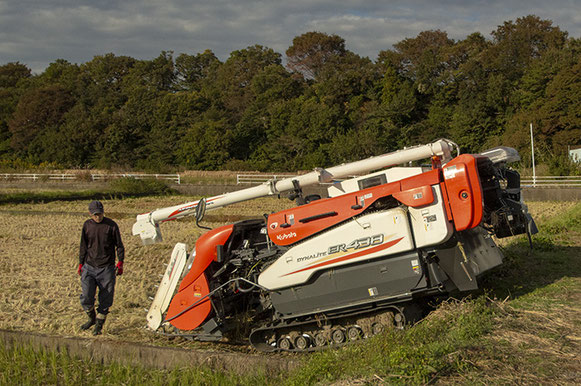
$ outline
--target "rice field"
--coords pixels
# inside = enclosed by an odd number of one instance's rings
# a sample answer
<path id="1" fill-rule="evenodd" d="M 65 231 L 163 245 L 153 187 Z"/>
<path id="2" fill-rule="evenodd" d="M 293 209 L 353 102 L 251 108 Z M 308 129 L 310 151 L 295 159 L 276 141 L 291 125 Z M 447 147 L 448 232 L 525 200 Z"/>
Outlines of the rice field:
<path id="1" fill-rule="evenodd" d="M 78 327 L 87 318 L 79 304 L 80 282 L 77 272 L 81 226 L 88 217 L 87 201 L 0 205 L 0 329 L 27 331 L 66 336 L 92 336 L 90 332 L 80 332 Z M 185 344 L 177 340 L 169 342 L 167 338 L 161 338 L 144 328 L 146 324 L 145 315 L 151 301 L 149 297 L 154 295 L 175 243 L 184 242 L 191 248 L 203 230 L 196 227 L 192 219 L 188 218 L 161 224 L 164 241 L 156 245 L 142 246 L 139 236 L 131 236 L 131 230 L 137 214 L 164 207 L 181 204 L 191 200 L 182 196 L 171 196 L 103 201 L 106 215 L 118 223 L 126 250 L 125 273 L 118 278 L 114 303 L 104 328 L 104 336 L 110 339 L 155 344 Z M 291 201 L 266 198 L 208 212 L 202 224 L 215 227 L 245 218 L 260 216 L 292 205 Z"/>
<path id="2" fill-rule="evenodd" d="M 422 384 L 434 382 L 449 384 L 574 384 L 580 373 L 579 350 L 579 265 L 577 260 L 579 248 L 579 207 L 577 202 L 530 202 L 529 209 L 542 231 L 536 238 L 536 249 L 531 254 L 524 237 L 507 243 L 505 264 L 483 284 L 493 291 L 475 299 L 445 304 L 416 326 L 402 332 L 392 331 L 365 345 L 352 345 L 309 355 L 297 371 L 267 377 L 263 375 L 242 377 L 195 367 L 166 370 L 113 364 L 87 363 L 86 359 L 72 358 L 65 352 L 50 352 L 24 347 L 0 350 L 0 384 L 10 380 L 24 384 L 50 383 L 59 384 L 255 384 L 359 384 L 396 383 Z M 77 273 L 79 240 L 82 224 L 88 218 L 87 201 L 62 202 L 0 205 L 0 329 L 68 337 L 94 338 L 90 332 L 81 332 L 77 327 L 86 320 L 79 302 L 80 285 Z M 204 230 L 198 229 L 191 218 L 161 224 L 164 242 L 143 247 L 138 237 L 130 235 L 136 214 L 193 200 L 182 196 L 167 196 L 121 200 L 104 200 L 106 215 L 119 224 L 126 249 L 125 274 L 118 279 L 115 301 L 101 337 L 95 339 L 123 343 L 132 343 L 249 353 L 249 347 L 171 339 L 157 335 L 145 328 L 147 310 L 175 243 L 186 242 L 191 250 L 196 239 Z M 214 227 L 290 207 L 294 204 L 286 199 L 264 198 L 209 212 L 203 225 Z"/>
<path id="3" fill-rule="evenodd" d="M 82 224 L 88 218 L 87 201 L 0 205 L 0 329 L 27 331 L 66 336 L 91 336 L 90 332 L 80 332 L 78 326 L 84 322 L 86 317 L 79 303 L 80 285 L 77 272 L 79 243 Z M 145 329 L 146 321 L 145 316 L 150 303 L 175 243 L 184 242 L 191 248 L 203 230 L 196 227 L 191 218 L 168 222 L 161 225 L 164 242 L 154 245 L 142 246 L 139 237 L 131 236 L 131 229 L 137 214 L 164 207 L 180 204 L 190 200 L 182 196 L 169 196 L 103 201 L 106 215 L 119 224 L 126 250 L 125 273 L 118 279 L 114 303 L 104 328 L 104 336 L 110 339 L 142 343 L 203 346 L 208 344 L 168 340 Z M 294 204 L 286 199 L 264 198 L 208 212 L 204 225 L 214 227 L 290 207 Z M 574 206 L 573 202 L 535 203 L 528 206 L 539 223 Z"/>

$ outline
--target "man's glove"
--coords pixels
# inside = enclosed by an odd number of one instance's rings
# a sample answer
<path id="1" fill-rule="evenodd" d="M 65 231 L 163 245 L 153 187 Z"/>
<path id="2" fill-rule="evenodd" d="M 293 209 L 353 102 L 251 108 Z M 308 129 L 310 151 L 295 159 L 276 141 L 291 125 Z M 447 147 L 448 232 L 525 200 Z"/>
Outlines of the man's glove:
<path id="1" fill-rule="evenodd" d="M 123 261 L 119 261 L 116 266 L 116 275 L 119 276 L 123 274 Z"/>
<path id="2" fill-rule="evenodd" d="M 82 274 L 82 270 L 83 264 L 79 264 L 78 269 L 78 275 L 81 275 Z"/>

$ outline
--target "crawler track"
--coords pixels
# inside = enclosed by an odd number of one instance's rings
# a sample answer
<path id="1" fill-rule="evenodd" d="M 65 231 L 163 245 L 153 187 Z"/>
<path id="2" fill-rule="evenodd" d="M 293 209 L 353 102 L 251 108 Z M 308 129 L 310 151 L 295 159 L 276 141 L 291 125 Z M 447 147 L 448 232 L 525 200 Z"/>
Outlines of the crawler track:
<path id="1" fill-rule="evenodd" d="M 427 304 L 417 303 L 408 303 L 397 305 L 387 305 L 366 310 L 354 310 L 332 315 L 319 314 L 301 319 L 280 320 L 254 329 L 250 332 L 248 340 L 244 339 L 238 343 L 249 344 L 258 351 L 266 353 L 305 353 L 343 346 L 370 338 L 388 329 L 403 329 L 405 325 L 417 322 L 427 313 L 428 309 Z M 155 333 L 170 337 L 178 337 L 189 340 L 208 341 L 214 341 L 217 339 L 210 339 L 201 332 L 182 332 L 176 329 L 169 331 L 159 330 Z"/>
<path id="2" fill-rule="evenodd" d="M 309 352 L 328 348 L 341 346 L 371 337 L 389 328 L 403 328 L 406 322 L 403 309 L 395 306 L 391 306 L 380 309 L 375 309 L 364 313 L 356 312 L 334 316 L 319 315 L 315 317 L 303 320 L 297 320 L 290 322 L 282 322 L 255 329 L 250 335 L 250 342 L 257 350 L 265 352 Z"/>

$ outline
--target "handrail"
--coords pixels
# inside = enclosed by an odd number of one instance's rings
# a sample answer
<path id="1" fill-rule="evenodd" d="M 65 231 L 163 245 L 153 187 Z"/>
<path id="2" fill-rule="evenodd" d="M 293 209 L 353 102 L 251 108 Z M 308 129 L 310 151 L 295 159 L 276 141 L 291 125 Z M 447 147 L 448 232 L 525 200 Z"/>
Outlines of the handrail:
<path id="1" fill-rule="evenodd" d="M 521 179 L 521 186 L 529 188 L 532 187 L 581 187 L 581 176 L 522 176 Z"/>
<path id="2" fill-rule="evenodd" d="M 253 184 L 253 183 L 257 184 L 272 180 L 278 180 L 288 178 L 296 177 L 296 174 L 237 174 L 236 181 L 237 184 Z"/>
<path id="3" fill-rule="evenodd" d="M 90 177 L 91 181 L 97 181 L 118 178 L 153 179 L 157 179 L 170 180 L 177 184 L 181 184 L 181 178 L 180 174 L 161 174 L 127 173 L 105 174 L 93 173 L 84 175 L 82 174 L 60 173 L 0 173 L 0 180 L 30 180 L 35 181 L 58 180 L 64 181 L 81 180 Z M 564 187 L 581 187 L 581 176 L 521 176 L 521 187 L 547 187 L 551 186 Z M 236 179 L 236 184 L 259 184 L 271 180 L 278 180 L 298 176 L 295 174 L 237 174 Z"/>
<path id="4" fill-rule="evenodd" d="M 531 176 L 523 176 L 521 179 L 521 187 L 545 187 L 549 186 L 572 187 L 581 187 L 581 176 L 537 176 L 534 178 Z M 293 177 L 296 175 L 282 174 L 237 174 L 237 179 L 236 177 L 237 184 L 256 184 L 263 183 L 270 180 Z"/>
<path id="5" fill-rule="evenodd" d="M 548 179 L 550 180 L 555 179 L 555 180 L 570 179 L 581 180 L 581 176 L 534 176 L 536 177 L 530 176 L 521 176 L 521 179 L 535 179 L 533 178 L 539 179 L 543 179 L 547 180 Z"/>
<path id="6" fill-rule="evenodd" d="M 156 179 L 171 180 L 178 184 L 181 184 L 181 176 L 178 174 L 155 174 L 133 173 L 101 174 L 86 174 L 54 173 L 0 173 L 0 179 L 9 180 L 15 179 L 36 181 L 55 180 L 59 180 L 64 181 L 69 180 L 81 180 L 90 177 L 92 181 L 105 180 L 109 179 L 122 178 L 149 179 Z"/>

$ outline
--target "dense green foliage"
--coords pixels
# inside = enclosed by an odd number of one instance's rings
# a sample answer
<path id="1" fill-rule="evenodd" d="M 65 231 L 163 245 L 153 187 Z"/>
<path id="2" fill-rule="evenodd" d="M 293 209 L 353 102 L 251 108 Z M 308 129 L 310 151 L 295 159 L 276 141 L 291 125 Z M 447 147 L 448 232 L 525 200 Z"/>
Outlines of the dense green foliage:
<path id="1" fill-rule="evenodd" d="M 60 59 L 49 65 L 43 73 L 33 75 L 25 64 L 11 63 L 0 66 L 0 161 L 3 165 L 34 164 L 55 164 L 64 167 L 118 167 L 160 171 L 178 168 L 248 170 L 297 170 L 346 162 L 447 136 L 458 143 L 464 151 L 473 152 L 504 143 L 519 149 L 528 165 L 529 122 L 535 127 L 538 160 L 548 163 L 567 151 L 567 146 L 581 145 L 581 40 L 533 15 L 500 24 L 488 40 L 478 31 L 459 41 L 451 40 L 444 31 L 426 31 L 395 44 L 394 48 L 380 51 L 375 62 L 347 50 L 342 37 L 311 31 L 295 38 L 286 52 L 286 69 L 280 53 L 258 45 L 232 52 L 223 63 L 209 50 L 194 55 L 163 52 L 152 61 L 108 54 L 79 65 Z"/>

